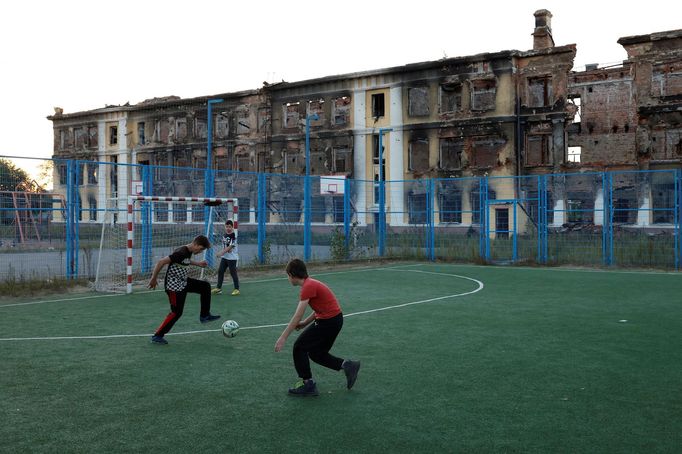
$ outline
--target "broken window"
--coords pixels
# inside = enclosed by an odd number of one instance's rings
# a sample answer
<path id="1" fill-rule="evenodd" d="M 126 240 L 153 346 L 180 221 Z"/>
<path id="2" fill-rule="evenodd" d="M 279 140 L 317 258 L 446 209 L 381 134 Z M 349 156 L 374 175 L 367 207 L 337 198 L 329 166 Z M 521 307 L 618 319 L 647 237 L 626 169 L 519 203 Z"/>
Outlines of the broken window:
<path id="1" fill-rule="evenodd" d="M 462 168 L 462 154 L 464 150 L 464 138 L 458 138 L 450 137 L 440 139 L 440 146 L 439 167 L 444 170 L 454 170 Z"/>
<path id="2" fill-rule="evenodd" d="M 590 192 L 580 191 L 569 191 L 567 195 L 566 207 L 567 215 L 567 221 L 571 223 L 575 223 L 592 224 L 594 219 L 594 197 Z"/>
<path id="3" fill-rule="evenodd" d="M 202 118 L 197 118 L 195 121 L 195 137 L 199 139 L 203 139 L 207 138 L 207 123 L 206 119 Z"/>
<path id="4" fill-rule="evenodd" d="M 287 103 L 283 105 L 284 113 L 284 128 L 297 128 L 300 117 L 300 102 L 295 102 L 291 103 Z"/>
<path id="5" fill-rule="evenodd" d="M 544 165 L 550 164 L 550 150 L 551 134 L 530 134 L 526 136 L 525 158 L 525 165 L 529 166 Z"/>
<path id="6" fill-rule="evenodd" d="M 214 120 L 215 124 L 215 131 L 214 133 L 217 138 L 229 138 L 229 112 L 221 112 L 216 115 Z"/>
<path id="7" fill-rule="evenodd" d="M 60 164 L 58 165 L 57 166 L 57 170 L 59 178 L 59 184 L 62 185 L 66 185 L 68 176 L 67 171 L 67 165 L 65 164 Z"/>
<path id="8" fill-rule="evenodd" d="M 581 117 L 582 113 L 581 108 L 581 99 L 580 95 L 568 95 L 568 102 L 574 106 L 573 108 L 574 112 L 573 123 L 581 123 Z"/>
<path id="9" fill-rule="evenodd" d="M 541 107 L 550 106 L 552 97 L 551 76 L 544 76 L 542 77 L 528 78 L 528 98 L 527 102 L 529 107 Z"/>
<path id="10" fill-rule="evenodd" d="M 627 187 L 625 188 L 615 188 L 613 191 L 613 222 L 621 224 L 632 224 L 636 223 L 638 212 L 638 208 L 636 190 L 632 187 Z"/>
<path id="11" fill-rule="evenodd" d="M 350 122 L 350 116 L 351 98 L 348 96 L 343 96 L 333 100 L 332 105 L 332 111 L 333 125 L 338 126 L 344 125 Z"/>
<path id="12" fill-rule="evenodd" d="M 567 149 L 567 162 L 578 163 L 582 162 L 581 161 L 581 153 L 582 147 L 580 146 L 569 146 Z"/>
<path id="13" fill-rule="evenodd" d="M 87 169 L 87 183 L 92 185 L 97 184 L 97 182 L 98 164 L 94 163 L 89 163 Z"/>
<path id="14" fill-rule="evenodd" d="M 483 79 L 472 81 L 471 108 L 473 110 L 491 110 L 495 109 L 496 91 L 496 83 L 495 79 Z"/>
<path id="15" fill-rule="evenodd" d="M 453 192 L 443 192 L 439 194 L 439 203 L 440 223 L 462 223 L 462 195 L 460 191 L 455 191 Z"/>
<path id="16" fill-rule="evenodd" d="M 96 221 L 97 219 L 97 200 L 93 195 L 89 195 L 88 198 L 88 204 L 89 220 L 92 221 Z"/>
<path id="17" fill-rule="evenodd" d="M 342 147 L 344 148 L 333 148 L 332 152 L 333 166 L 332 171 L 336 173 L 345 173 L 351 171 L 351 154 L 348 148 Z"/>
<path id="18" fill-rule="evenodd" d="M 676 62 L 672 63 L 660 64 L 653 67 L 652 78 L 652 95 L 660 97 L 682 95 L 682 62 Z"/>
<path id="19" fill-rule="evenodd" d="M 109 145 L 116 145 L 118 142 L 118 130 L 117 126 L 109 126 Z"/>
<path id="20" fill-rule="evenodd" d="M 318 120 L 313 120 L 312 117 L 309 121 L 310 126 L 319 126 L 323 125 L 324 121 L 324 102 L 323 98 L 318 100 L 312 100 L 308 101 L 307 106 L 307 115 L 310 116 L 314 114 L 318 115 Z"/>
<path id="21" fill-rule="evenodd" d="M 84 129 L 85 128 L 77 127 L 79 128 L 74 128 L 74 137 L 75 145 L 77 149 L 81 149 L 85 147 L 87 142 L 87 135 Z"/>
<path id="22" fill-rule="evenodd" d="M 408 224 L 427 224 L 427 194 L 423 193 L 419 194 L 411 193 L 408 196 Z"/>
<path id="23" fill-rule="evenodd" d="M 411 116 L 429 116 L 429 112 L 428 87 L 414 87 L 408 89 L 408 114 Z"/>
<path id="24" fill-rule="evenodd" d="M 88 127 L 88 146 L 91 147 L 97 147 L 98 145 L 98 130 L 97 126 L 92 126 Z"/>
<path id="25" fill-rule="evenodd" d="M 476 138 L 472 143 L 472 166 L 480 168 L 487 168 L 497 166 L 497 156 L 498 150 L 507 142 L 497 137 L 487 136 Z"/>
<path id="26" fill-rule="evenodd" d="M 270 112 L 268 108 L 259 108 L 257 114 L 257 126 L 258 132 L 262 132 L 267 131 L 267 127 L 270 121 Z"/>
<path id="27" fill-rule="evenodd" d="M 462 84 L 443 84 L 440 88 L 440 112 L 443 113 L 460 111 L 462 108 Z"/>
<path id="28" fill-rule="evenodd" d="M 163 143 L 168 143 L 170 131 L 169 123 L 167 119 L 160 119 L 162 120 L 157 120 L 156 124 L 155 133 L 157 139 L 156 142 Z"/>
<path id="29" fill-rule="evenodd" d="M 408 170 L 420 172 L 428 171 L 429 167 L 429 143 L 428 139 L 422 138 L 416 139 L 409 142 L 408 151 Z"/>
<path id="30" fill-rule="evenodd" d="M 473 190 L 469 193 L 469 198 L 471 210 L 471 220 L 472 224 L 479 224 L 481 219 L 480 215 L 481 207 L 481 192 L 477 189 Z"/>
<path id="31" fill-rule="evenodd" d="M 371 97 L 372 116 L 376 119 L 380 118 L 385 116 L 385 98 L 384 93 L 378 93 L 376 94 L 372 94 Z"/>
<path id="32" fill-rule="evenodd" d="M 674 180 L 674 175 L 671 173 L 658 173 L 652 175 L 651 191 L 652 195 L 653 223 L 658 224 L 674 224 L 675 210 L 675 194 L 676 188 Z"/>
<path id="33" fill-rule="evenodd" d="M 249 110 L 247 106 L 243 106 L 235 111 L 236 123 L 237 121 L 236 130 L 236 134 L 245 134 L 249 133 L 251 128 L 250 119 L 250 114 Z"/>
<path id="34" fill-rule="evenodd" d="M 186 118 L 179 118 L 181 119 L 176 119 L 175 126 L 175 138 L 181 140 L 186 138 L 187 136 L 187 122 Z"/>
<path id="35" fill-rule="evenodd" d="M 64 129 L 59 131 L 60 150 L 64 150 L 70 147 L 70 142 L 71 144 L 69 130 Z"/>
<path id="36" fill-rule="evenodd" d="M 139 122 L 137 123 L 138 137 L 138 144 L 143 145 L 145 144 L 145 122 Z"/>

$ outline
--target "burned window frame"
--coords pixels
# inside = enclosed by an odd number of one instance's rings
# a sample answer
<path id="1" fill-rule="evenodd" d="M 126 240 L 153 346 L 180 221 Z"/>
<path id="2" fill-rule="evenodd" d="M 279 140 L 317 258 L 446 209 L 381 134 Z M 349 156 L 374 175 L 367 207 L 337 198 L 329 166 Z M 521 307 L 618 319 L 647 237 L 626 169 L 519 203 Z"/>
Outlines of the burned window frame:
<path id="1" fill-rule="evenodd" d="M 430 115 L 429 98 L 429 86 L 415 86 L 407 88 L 408 94 L 408 116 L 413 117 L 427 117 Z"/>
<path id="2" fill-rule="evenodd" d="M 308 124 L 312 127 L 319 127 L 323 125 L 325 120 L 324 107 L 326 101 L 322 98 L 317 99 L 311 99 L 306 102 L 306 118 L 314 114 L 317 114 L 318 118 L 317 120 L 310 119 Z"/>
<path id="3" fill-rule="evenodd" d="M 549 107 L 552 103 L 552 79 L 551 75 L 547 74 L 545 75 L 541 75 L 529 77 L 527 79 L 527 103 L 528 107 Z M 535 94 L 533 89 L 534 85 L 541 85 L 541 101 Z"/>
<path id="4" fill-rule="evenodd" d="M 334 98 L 331 105 L 332 111 L 331 110 L 332 120 L 332 126 L 342 126 L 347 124 L 350 122 L 351 102 L 352 101 L 350 96 L 345 95 Z M 339 101 L 343 105 L 339 107 Z M 342 122 L 337 120 L 342 119 Z"/>
<path id="5" fill-rule="evenodd" d="M 480 112 L 494 110 L 496 109 L 497 83 L 497 79 L 493 77 L 489 78 L 474 79 L 470 81 L 470 105 L 471 110 Z M 483 97 L 486 102 L 480 101 L 476 101 Z M 486 86 L 484 90 L 481 90 L 482 86 Z M 491 99 L 486 99 L 491 96 Z"/>
<path id="6" fill-rule="evenodd" d="M 283 103 L 283 123 L 282 125 L 283 129 L 295 129 L 299 127 L 299 123 L 301 115 L 300 108 L 301 104 L 299 100 L 294 102 L 289 102 Z"/>
<path id="7" fill-rule="evenodd" d="M 417 193 L 413 192 L 409 192 L 407 195 L 408 224 L 413 225 L 426 225 L 428 222 L 428 215 L 427 211 L 428 207 L 428 193 L 424 192 Z"/>
<path id="8" fill-rule="evenodd" d="M 439 88 L 439 113 L 448 113 L 461 112 L 463 109 L 463 83 L 442 83 Z M 454 98 L 454 101 L 445 103 L 445 100 L 449 100 Z M 447 93 L 455 93 L 452 95 L 447 95 Z"/>
<path id="9" fill-rule="evenodd" d="M 428 137 L 415 137 L 409 141 L 408 146 L 408 170 L 410 171 L 425 172 L 429 170 L 430 166 L 429 160 L 430 150 L 430 145 Z M 421 151 L 424 146 L 426 150 L 426 168 L 415 168 L 415 160 L 414 153 Z M 417 146 L 419 150 L 415 149 Z"/>
<path id="10" fill-rule="evenodd" d="M 385 117 L 385 106 L 386 98 L 385 93 L 381 92 L 382 93 L 371 93 L 371 110 L 372 116 L 375 120 L 379 118 Z"/>
<path id="11" fill-rule="evenodd" d="M 442 170 L 460 170 L 462 167 L 462 156 L 465 151 L 465 139 L 462 137 L 443 137 L 439 139 L 439 168 Z M 460 147 L 462 148 L 459 151 L 455 150 L 456 155 L 457 153 L 456 162 L 457 165 L 452 167 L 448 167 L 444 165 L 445 160 L 444 157 L 444 148 L 455 148 Z"/>
<path id="12" fill-rule="evenodd" d="M 463 202 L 461 190 L 448 191 L 443 191 L 438 194 L 439 218 L 439 222 L 442 224 L 461 224 L 462 222 Z"/>
<path id="13" fill-rule="evenodd" d="M 108 132 L 109 136 L 108 145 L 110 146 L 117 145 L 118 143 L 118 125 L 114 125 L 110 124 L 108 126 Z"/>
<path id="14" fill-rule="evenodd" d="M 551 148 L 552 144 L 552 136 L 551 132 L 529 132 L 525 134 L 524 143 L 524 165 L 528 167 L 552 165 L 552 152 Z M 530 155 L 531 151 L 530 147 L 532 142 L 539 139 L 541 144 L 540 147 L 540 162 L 531 162 Z"/>
<path id="15" fill-rule="evenodd" d="M 337 173 L 347 173 L 351 171 L 352 163 L 352 153 L 349 147 L 345 146 L 342 147 L 338 146 L 332 148 L 332 172 Z M 342 161 L 344 162 L 343 169 L 339 169 L 338 163 Z"/>

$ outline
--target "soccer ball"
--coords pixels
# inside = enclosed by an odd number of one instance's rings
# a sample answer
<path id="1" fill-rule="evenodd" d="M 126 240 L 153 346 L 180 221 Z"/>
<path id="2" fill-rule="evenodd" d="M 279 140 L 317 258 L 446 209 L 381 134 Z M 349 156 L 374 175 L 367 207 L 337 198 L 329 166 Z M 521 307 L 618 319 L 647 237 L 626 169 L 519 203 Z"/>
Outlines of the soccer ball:
<path id="1" fill-rule="evenodd" d="M 230 338 L 234 337 L 240 329 L 239 325 L 236 321 L 232 320 L 226 320 L 222 325 L 222 332 L 225 337 Z"/>

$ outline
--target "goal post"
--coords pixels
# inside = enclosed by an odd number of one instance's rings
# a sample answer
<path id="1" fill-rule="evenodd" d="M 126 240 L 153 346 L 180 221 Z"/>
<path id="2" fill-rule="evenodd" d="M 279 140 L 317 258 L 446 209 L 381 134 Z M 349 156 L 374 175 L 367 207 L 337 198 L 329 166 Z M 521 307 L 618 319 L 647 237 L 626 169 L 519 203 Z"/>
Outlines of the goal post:
<path id="1" fill-rule="evenodd" d="M 95 290 L 103 291 L 132 293 L 134 284 L 144 284 L 149 278 L 157 261 L 171 253 L 176 248 L 188 243 L 198 235 L 207 235 L 211 244 L 219 247 L 223 223 L 230 218 L 238 228 L 238 199 L 230 197 L 224 198 L 216 197 L 208 198 L 175 196 L 171 197 L 132 195 L 127 198 L 125 211 L 119 212 L 118 221 L 104 218 L 100 242 Z M 215 273 L 213 266 L 213 253 L 207 253 L 201 259 L 206 258 L 209 263 L 207 268 L 190 267 L 189 277 L 202 278 L 205 272 L 212 277 Z"/>
<path id="2" fill-rule="evenodd" d="M 238 226 L 238 203 L 236 198 L 218 198 L 214 197 L 208 198 L 186 197 L 161 197 L 153 196 L 133 195 L 128 197 L 127 214 L 127 246 L 126 269 L 126 293 L 132 293 L 133 285 L 133 260 L 135 215 L 134 206 L 136 202 L 146 202 L 175 203 L 195 205 L 202 205 L 207 208 L 208 214 L 204 222 L 205 228 L 203 233 L 211 240 L 215 219 L 214 215 L 217 211 L 213 208 L 224 204 L 228 205 L 228 215 L 231 214 L 235 229 L 236 230 Z M 143 254 L 148 255 L 149 251 L 144 251 L 145 247 L 153 247 L 153 242 L 143 242 Z M 184 240 L 179 239 L 180 243 L 172 247 L 178 247 Z"/>

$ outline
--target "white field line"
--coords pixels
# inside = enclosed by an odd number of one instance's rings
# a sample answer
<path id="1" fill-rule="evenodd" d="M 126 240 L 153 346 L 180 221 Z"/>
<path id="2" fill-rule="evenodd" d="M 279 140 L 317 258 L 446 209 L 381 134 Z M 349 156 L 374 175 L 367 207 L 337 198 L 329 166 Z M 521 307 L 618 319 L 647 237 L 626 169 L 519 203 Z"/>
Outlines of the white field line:
<path id="1" fill-rule="evenodd" d="M 347 317 L 367 314 L 437 301 L 447 299 L 460 297 L 470 295 L 481 291 L 484 287 L 484 283 L 476 279 L 465 276 L 451 274 L 409 269 L 390 268 L 376 269 L 382 271 L 407 271 L 413 273 L 419 273 L 445 276 L 459 278 L 475 282 L 478 285 L 476 289 L 468 292 L 442 296 L 385 307 L 345 314 L 343 318 Z M 0 338 L 0 341 L 21 341 L 44 340 L 77 340 L 100 339 L 125 338 L 138 337 L 150 337 L 152 333 L 144 334 L 103 335 L 99 336 L 64 336 L 42 337 L 18 338 Z M 167 336 L 182 335 L 186 335 L 211 332 L 218 332 L 222 329 L 207 329 L 172 333 L 168 333 Z M 245 327 L 239 328 L 242 330 L 250 330 L 277 327 L 284 327 L 288 323 L 280 323 L 278 324 L 273 324 Z M 344 272 L 337 273 L 327 273 L 330 274 L 340 274 Z"/>
<path id="2" fill-rule="evenodd" d="M 46 300 L 6 304 L 0 304 L 0 308 L 33 305 L 60 302 L 75 301 L 102 298 L 110 298 L 128 296 L 128 294 L 122 293 L 118 294 L 112 292 L 111 294 L 82 296 L 80 297 L 64 298 L 52 300 Z M 382 271 L 394 269 L 398 270 L 408 266 L 422 266 L 422 264 L 407 264 L 386 268 L 364 268 L 349 270 L 324 273 L 316 273 L 315 276 L 321 276 L 372 271 L 382 270 Z M 286 276 L 278 278 L 273 278 L 257 280 L 252 280 L 240 281 L 240 284 L 250 284 L 271 282 L 287 280 Z M 159 290 L 144 290 L 135 292 L 134 294 L 144 294 L 157 292 Z"/>

